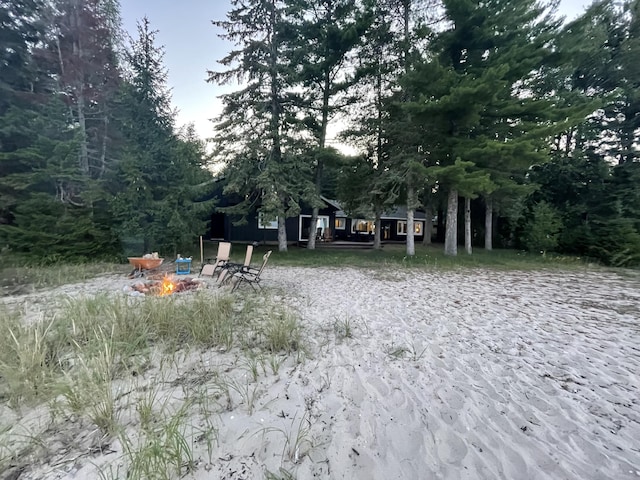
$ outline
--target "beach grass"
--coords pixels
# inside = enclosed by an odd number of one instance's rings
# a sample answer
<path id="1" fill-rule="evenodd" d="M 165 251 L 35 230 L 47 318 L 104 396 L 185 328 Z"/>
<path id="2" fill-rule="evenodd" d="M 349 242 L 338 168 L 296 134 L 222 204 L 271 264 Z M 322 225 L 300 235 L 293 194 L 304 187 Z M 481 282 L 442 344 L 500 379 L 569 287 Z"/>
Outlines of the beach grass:
<path id="1" fill-rule="evenodd" d="M 119 456 L 97 467 L 100 478 L 178 478 L 199 467 L 194 452 L 206 450 L 209 463 L 219 443 L 219 427 L 215 419 L 222 415 L 239 412 L 250 417 L 261 407 L 269 379 L 279 379 L 285 367 L 288 375 L 319 352 L 311 352 L 297 313 L 278 303 L 276 292 L 268 290 L 243 294 L 192 292 L 188 296 L 150 297 L 141 298 L 99 293 L 88 297 L 56 297 L 42 307 L 36 317 L 27 319 L 20 307 L 0 306 L 0 406 L 0 412 L 11 412 L 11 422 L 0 422 L 0 470 L 24 467 L 35 459 L 42 464 L 53 454 L 48 435 L 71 428 L 95 431 L 94 440 L 76 448 L 97 452 L 117 443 Z M 278 252 L 276 246 L 260 246 L 255 251 L 253 265 L 259 263 L 263 253 L 272 248 L 271 262 L 277 266 L 317 268 L 367 268 L 374 279 L 396 281 L 395 275 L 404 269 L 453 270 L 460 268 L 487 268 L 499 270 L 578 270 L 592 266 L 585 259 L 505 250 L 460 252 L 457 257 L 444 256 L 441 246 L 416 246 L 416 256 L 406 257 L 405 245 L 391 244 L 378 251 L 371 249 L 319 249 L 312 251 L 291 245 L 288 252 Z M 86 264 L 4 268 L 1 275 L 2 285 L 22 294 L 99 277 L 107 273 L 128 274 L 131 266 L 119 264 Z M 299 463 L 315 447 L 307 412 L 295 414 L 289 425 L 264 427 L 263 433 L 282 445 L 280 470 L 264 471 L 265 478 L 294 478 L 288 469 Z M 364 318 L 346 311 L 334 315 L 331 324 L 322 331 L 327 333 L 326 346 L 357 341 L 369 328 Z M 418 366 L 427 353 L 427 347 L 410 339 L 381 346 L 390 364 L 410 361 Z M 39 408 L 42 420 L 37 427 L 21 421 Z M 327 372 L 317 384 L 318 391 L 330 390 L 333 377 Z M 242 260 L 245 246 L 235 244 L 231 259 Z M 227 359 L 227 364 L 209 364 L 212 352 Z M 310 309 L 317 300 L 306 298 L 304 306 Z M 209 243 L 207 247 L 215 257 L 215 246 Z"/>
<path id="2" fill-rule="evenodd" d="M 22 293 L 24 289 L 20 289 L 21 286 L 28 286 L 34 289 L 52 287 L 73 283 L 80 282 L 110 273 L 124 273 L 131 270 L 130 266 L 121 264 L 100 262 L 101 263 L 90 263 L 74 264 L 62 263 L 51 265 L 36 266 L 32 265 L 13 265 L 0 268 L 0 287 L 4 290 L 3 294 Z"/>
<path id="3" fill-rule="evenodd" d="M 217 428 L 212 419 L 221 412 L 241 405 L 251 415 L 262 392 L 259 385 L 260 375 L 276 374 L 285 358 L 292 355 L 294 364 L 300 361 L 304 345 L 298 318 L 282 306 L 271 302 L 267 296 L 241 298 L 227 294 L 212 295 L 201 291 L 182 296 L 140 298 L 100 294 L 89 297 L 59 299 L 37 317 L 27 320 L 21 310 L 4 306 L 0 307 L 4 321 L 0 323 L 0 407 L 17 419 L 14 425 L 0 423 L 0 470 L 27 463 L 35 457 L 45 458 L 54 452 L 47 452 L 46 432 L 65 431 L 65 423 L 85 425 L 100 437 L 90 449 L 117 440 L 122 447 L 118 468 L 111 463 L 100 469 L 102 478 L 176 478 L 193 469 L 193 450 L 196 444 L 205 443 L 210 456 L 217 438 Z M 218 372 L 214 365 L 194 363 L 193 358 L 211 351 L 221 354 L 233 351 L 234 371 L 249 371 L 250 375 L 240 377 Z M 19 421 L 35 409 L 42 409 L 46 428 L 30 430 L 27 434 L 18 431 Z M 218 393 L 219 401 L 212 401 L 211 388 Z M 167 390 L 167 383 L 176 388 Z"/>

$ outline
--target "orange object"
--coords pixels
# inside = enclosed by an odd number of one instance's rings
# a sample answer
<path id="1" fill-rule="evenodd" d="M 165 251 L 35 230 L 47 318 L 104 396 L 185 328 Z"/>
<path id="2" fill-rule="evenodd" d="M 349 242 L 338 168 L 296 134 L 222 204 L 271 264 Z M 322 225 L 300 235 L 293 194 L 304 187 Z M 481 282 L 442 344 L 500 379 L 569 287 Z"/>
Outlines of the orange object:
<path id="1" fill-rule="evenodd" d="M 137 269 L 141 270 L 144 269 L 148 270 L 156 268 L 160 266 L 163 262 L 164 258 L 152 258 L 132 257 L 128 257 L 129 263 L 133 265 Z"/>

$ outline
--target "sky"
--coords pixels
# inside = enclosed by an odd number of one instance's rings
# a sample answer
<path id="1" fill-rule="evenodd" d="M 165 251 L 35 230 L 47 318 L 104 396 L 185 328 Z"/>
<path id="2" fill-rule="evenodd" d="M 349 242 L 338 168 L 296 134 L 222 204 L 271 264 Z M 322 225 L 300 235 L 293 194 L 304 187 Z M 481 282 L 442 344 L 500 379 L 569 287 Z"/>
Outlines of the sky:
<path id="1" fill-rule="evenodd" d="M 204 139 L 209 138 L 213 135 L 213 124 L 210 120 L 221 113 L 222 103 L 218 96 L 233 91 L 235 86 L 220 86 L 206 82 L 207 70 L 221 70 L 218 60 L 226 56 L 233 48 L 232 44 L 217 37 L 224 32 L 213 25 L 212 21 L 226 19 L 226 12 L 231 9 L 230 0 L 120 0 L 123 28 L 134 38 L 137 38 L 136 23 L 145 16 L 149 19 L 151 28 L 158 31 L 156 38 L 157 46 L 164 46 L 164 63 L 168 71 L 168 84 L 172 94 L 172 104 L 178 111 L 177 126 L 193 123 L 199 136 Z M 560 0 L 559 12 L 570 20 L 583 12 L 591 0 Z"/>

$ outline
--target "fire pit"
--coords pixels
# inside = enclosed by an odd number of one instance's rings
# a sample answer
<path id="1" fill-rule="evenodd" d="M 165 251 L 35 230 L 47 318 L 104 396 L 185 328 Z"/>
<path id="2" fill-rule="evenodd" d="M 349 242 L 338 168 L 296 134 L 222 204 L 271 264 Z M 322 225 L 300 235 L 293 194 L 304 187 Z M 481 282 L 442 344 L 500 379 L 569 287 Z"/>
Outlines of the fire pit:
<path id="1" fill-rule="evenodd" d="M 165 296 L 177 293 L 200 289 L 206 287 L 206 282 L 190 278 L 183 278 L 177 279 L 170 275 L 167 275 L 160 279 L 153 279 L 145 281 L 139 281 L 130 286 L 125 288 L 125 292 L 133 296 L 144 296 L 148 295 L 157 296 Z"/>

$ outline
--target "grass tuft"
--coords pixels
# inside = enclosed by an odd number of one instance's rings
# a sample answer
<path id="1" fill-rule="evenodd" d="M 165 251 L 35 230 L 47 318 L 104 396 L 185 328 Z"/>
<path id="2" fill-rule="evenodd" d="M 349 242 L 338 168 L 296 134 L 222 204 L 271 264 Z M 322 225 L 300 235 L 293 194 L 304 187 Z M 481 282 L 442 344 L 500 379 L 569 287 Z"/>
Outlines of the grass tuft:
<path id="1" fill-rule="evenodd" d="M 161 412 L 155 413 L 158 417 L 153 428 L 148 428 L 142 431 L 139 437 L 132 437 L 123 432 L 119 436 L 120 441 L 123 446 L 128 467 L 124 478 L 150 478 L 168 480 L 175 478 L 180 478 L 194 470 L 195 466 L 192 451 L 192 444 L 187 440 L 189 403 L 185 403 L 181 408 L 171 414 L 168 408 L 163 408 Z"/>
<path id="2" fill-rule="evenodd" d="M 268 316 L 263 328 L 264 342 L 263 346 L 268 351 L 272 353 L 282 352 L 291 353 L 302 349 L 302 335 L 300 326 L 297 317 L 285 310 L 277 310 L 273 309 Z"/>
<path id="3" fill-rule="evenodd" d="M 52 393 L 54 380 L 61 361 L 61 346 L 52 333 L 56 320 L 55 318 L 45 318 L 30 325 L 25 324 L 18 314 L 6 314 L 0 325 L 0 377 L 3 381 L 0 387 L 0 399 L 7 399 L 12 407 L 17 408 L 23 403 L 30 404 L 39 399 L 45 399 Z"/>

